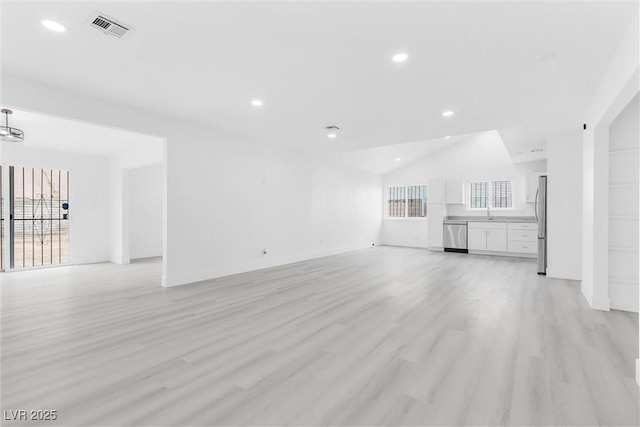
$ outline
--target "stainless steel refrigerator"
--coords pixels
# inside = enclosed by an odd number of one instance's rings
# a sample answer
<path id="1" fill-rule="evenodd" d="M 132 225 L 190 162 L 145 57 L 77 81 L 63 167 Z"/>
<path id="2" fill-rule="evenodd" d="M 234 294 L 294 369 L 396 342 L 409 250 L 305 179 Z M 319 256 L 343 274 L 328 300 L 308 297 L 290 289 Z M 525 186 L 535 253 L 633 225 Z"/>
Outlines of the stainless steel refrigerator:
<path id="1" fill-rule="evenodd" d="M 537 235 L 538 241 L 538 247 L 537 270 L 539 275 L 546 275 L 547 263 L 547 176 L 544 175 L 539 177 L 538 189 L 535 201 L 535 212 L 538 229 Z"/>

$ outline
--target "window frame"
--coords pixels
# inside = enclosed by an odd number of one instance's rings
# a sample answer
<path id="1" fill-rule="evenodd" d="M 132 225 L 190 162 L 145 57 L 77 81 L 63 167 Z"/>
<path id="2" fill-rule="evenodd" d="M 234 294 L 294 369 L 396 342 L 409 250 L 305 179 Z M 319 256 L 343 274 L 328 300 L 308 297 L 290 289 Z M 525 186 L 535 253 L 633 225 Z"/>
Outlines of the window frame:
<path id="1" fill-rule="evenodd" d="M 384 220 L 399 220 L 403 221 L 410 220 L 418 220 L 423 221 L 428 219 L 428 208 L 425 207 L 425 217 L 417 216 L 408 216 L 409 210 L 409 187 L 414 187 L 425 186 L 424 198 L 425 200 L 425 206 L 428 202 L 428 184 L 396 184 L 394 185 L 389 185 L 385 187 L 384 200 Z M 390 200 L 389 195 L 390 189 L 396 187 L 404 187 L 404 216 L 389 216 L 389 202 Z"/>
<path id="2" fill-rule="evenodd" d="M 466 188 L 467 194 L 465 198 L 465 204 L 467 210 L 476 211 L 486 211 L 488 207 L 481 207 L 477 208 L 471 207 L 471 200 L 472 196 L 471 185 L 475 183 L 488 183 L 488 197 L 491 211 L 503 211 L 516 210 L 515 203 L 516 199 L 515 194 L 515 181 L 511 179 L 496 179 L 494 180 L 471 180 L 467 182 Z M 510 182 L 511 186 L 511 207 L 493 207 L 493 184 L 496 182 Z"/>

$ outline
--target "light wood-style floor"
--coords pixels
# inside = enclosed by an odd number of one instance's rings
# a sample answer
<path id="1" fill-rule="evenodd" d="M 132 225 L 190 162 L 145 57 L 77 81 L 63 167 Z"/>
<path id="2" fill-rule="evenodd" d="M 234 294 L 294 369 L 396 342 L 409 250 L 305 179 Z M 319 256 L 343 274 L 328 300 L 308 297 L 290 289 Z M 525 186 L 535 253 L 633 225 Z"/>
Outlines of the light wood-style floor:
<path id="1" fill-rule="evenodd" d="M 2 274 L 2 410 L 57 409 L 58 419 L 41 425 L 577 425 L 639 425 L 639 396 L 633 373 L 638 343 L 638 316 L 630 313 L 590 311 L 580 293 L 579 283 L 538 277 L 534 260 L 430 252 L 420 249 L 380 247 L 169 289 L 159 287 L 160 262 L 140 263 L 123 266 L 104 264 Z M 34 423 L 4 421 L 4 425 L 26 426 Z"/>

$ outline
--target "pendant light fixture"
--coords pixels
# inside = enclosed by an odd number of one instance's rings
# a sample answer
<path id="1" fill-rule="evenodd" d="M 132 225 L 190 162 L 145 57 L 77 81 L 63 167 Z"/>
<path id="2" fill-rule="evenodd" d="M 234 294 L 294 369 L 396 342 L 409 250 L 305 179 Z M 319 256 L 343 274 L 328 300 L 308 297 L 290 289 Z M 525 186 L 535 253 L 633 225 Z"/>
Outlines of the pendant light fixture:
<path id="1" fill-rule="evenodd" d="M 20 142 L 24 141 L 24 132 L 20 129 L 9 127 L 8 120 L 8 115 L 13 114 L 13 111 L 9 109 L 2 109 L 0 112 L 5 115 L 5 122 L 4 126 L 0 126 L 0 136 L 3 141 Z"/>

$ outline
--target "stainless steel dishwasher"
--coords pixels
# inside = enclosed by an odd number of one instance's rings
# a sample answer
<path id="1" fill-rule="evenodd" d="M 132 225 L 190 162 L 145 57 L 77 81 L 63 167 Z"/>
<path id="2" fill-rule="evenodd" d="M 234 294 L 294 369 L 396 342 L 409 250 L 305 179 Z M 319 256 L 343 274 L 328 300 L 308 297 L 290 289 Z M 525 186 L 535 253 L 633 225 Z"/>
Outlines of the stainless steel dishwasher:
<path id="1" fill-rule="evenodd" d="M 443 224 L 443 241 L 444 251 L 455 252 L 468 253 L 467 244 L 467 223 L 459 221 L 445 221 Z"/>

